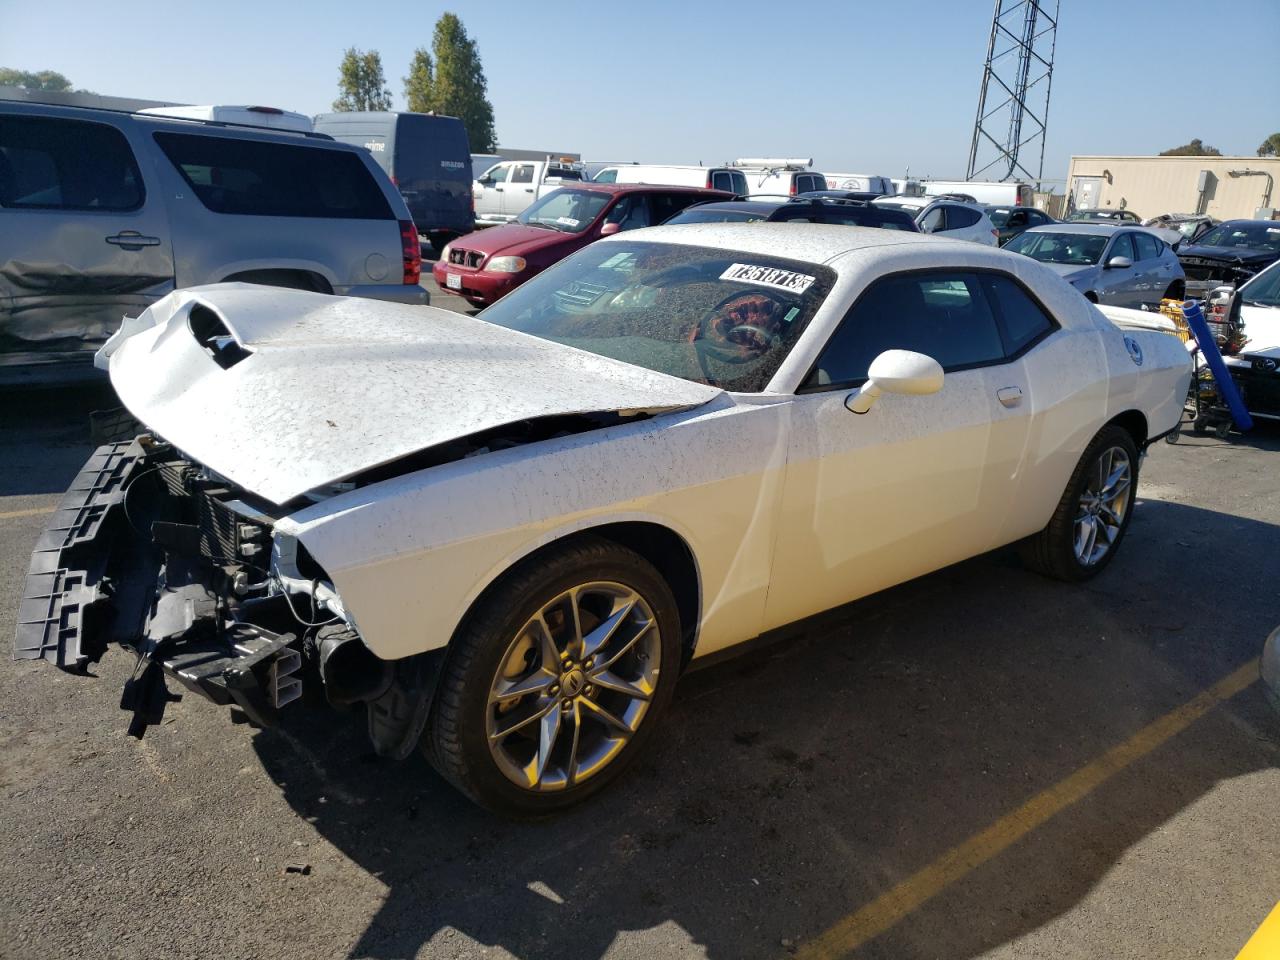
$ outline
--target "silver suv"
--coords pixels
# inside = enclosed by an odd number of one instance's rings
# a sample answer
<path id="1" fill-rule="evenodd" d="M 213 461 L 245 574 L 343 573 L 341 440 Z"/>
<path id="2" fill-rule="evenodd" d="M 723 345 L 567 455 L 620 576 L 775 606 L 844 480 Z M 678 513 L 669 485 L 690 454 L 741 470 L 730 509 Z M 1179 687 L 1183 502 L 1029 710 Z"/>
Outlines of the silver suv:
<path id="1" fill-rule="evenodd" d="M 420 283 L 421 259 L 417 233 L 401 195 L 366 151 L 316 135 L 90 109 L 0 101 L 0 384 L 61 380 L 92 372 L 92 354 L 122 322 L 175 288 L 234 280 L 419 304 L 429 301 Z"/>

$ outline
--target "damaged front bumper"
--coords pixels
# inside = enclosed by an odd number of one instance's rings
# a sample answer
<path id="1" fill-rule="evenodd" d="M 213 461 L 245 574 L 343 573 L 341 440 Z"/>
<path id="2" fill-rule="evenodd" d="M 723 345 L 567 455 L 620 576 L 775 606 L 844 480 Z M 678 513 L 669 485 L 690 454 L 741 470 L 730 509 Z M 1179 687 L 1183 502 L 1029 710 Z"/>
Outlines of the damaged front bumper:
<path id="1" fill-rule="evenodd" d="M 266 556 L 271 531 L 258 520 L 236 514 L 171 450 L 145 437 L 98 447 L 67 491 L 34 549 L 19 610 L 14 649 L 15 659 L 43 659 L 65 670 L 82 671 L 116 642 L 135 651 L 139 660 L 121 703 L 135 715 L 129 732 L 140 736 L 147 725 L 159 722 L 168 699 L 164 675 L 218 704 L 238 706 L 254 723 L 269 725 L 280 708 L 301 695 L 299 635 L 283 595 L 236 598 L 235 587 L 247 581 L 245 556 L 221 556 L 227 550 Z"/>

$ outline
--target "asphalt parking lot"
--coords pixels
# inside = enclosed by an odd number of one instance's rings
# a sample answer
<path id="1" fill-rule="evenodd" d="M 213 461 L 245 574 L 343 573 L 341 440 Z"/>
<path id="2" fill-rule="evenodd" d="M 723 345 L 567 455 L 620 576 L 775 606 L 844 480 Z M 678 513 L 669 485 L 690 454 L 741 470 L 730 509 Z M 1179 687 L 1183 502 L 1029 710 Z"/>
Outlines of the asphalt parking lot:
<path id="1" fill-rule="evenodd" d="M 1280 899 L 1280 719 L 1266 706 L 1253 665 L 1267 634 L 1280 623 L 1280 490 L 1275 481 L 1280 432 L 1222 441 L 1202 436 L 1152 448 L 1125 548 L 1099 580 L 1075 588 L 1027 573 L 1010 551 L 997 551 L 847 607 L 793 640 L 687 676 L 651 754 L 613 790 L 559 820 L 531 826 L 499 821 L 471 806 L 417 758 L 396 765 L 373 758 L 358 715 L 295 711 L 281 728 L 261 731 L 231 723 L 226 711 L 188 696 L 142 742 L 127 738 L 118 696 L 133 660 L 114 650 L 84 678 L 32 663 L 4 663 L 0 679 L 0 955 L 6 958 L 650 957 L 1069 958 L 1233 957 Z M 0 633 L 11 637 L 27 557 L 49 511 L 90 450 L 85 414 L 112 401 L 105 389 L 0 396 Z M 439 306 L 462 305 L 427 281 Z"/>

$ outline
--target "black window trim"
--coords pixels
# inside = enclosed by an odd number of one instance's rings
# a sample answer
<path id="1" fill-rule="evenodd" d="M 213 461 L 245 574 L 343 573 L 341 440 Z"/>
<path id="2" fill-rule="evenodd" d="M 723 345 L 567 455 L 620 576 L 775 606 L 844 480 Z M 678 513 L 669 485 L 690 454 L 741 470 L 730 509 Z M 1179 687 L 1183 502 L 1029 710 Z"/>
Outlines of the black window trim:
<path id="1" fill-rule="evenodd" d="M 875 284 L 885 280 L 901 277 L 963 272 L 978 275 L 997 276 L 1009 280 L 1019 287 L 1050 322 L 1050 327 L 1011 354 L 1006 351 L 1010 336 L 998 304 L 988 302 L 1005 354 L 999 359 L 943 368 L 945 373 L 956 373 L 1015 362 L 1062 328 L 1060 323 L 1039 297 L 1015 276 L 1002 270 L 986 267 L 961 267 L 943 267 L 913 268 L 886 273 L 867 284 L 836 325 L 794 392 L 796 396 L 854 389 L 862 386 L 868 378 L 863 377 L 827 384 L 810 384 L 809 380 L 815 376 L 824 351 L 840 328 Z"/>
<path id="2" fill-rule="evenodd" d="M 103 215 L 112 215 L 137 212 L 145 206 L 147 197 L 146 183 L 142 176 L 134 146 L 125 130 L 111 123 L 77 117 L 53 116 L 19 113 L 6 115 L 12 119 L 29 119 L 62 123 L 85 124 L 109 129 L 121 138 L 128 153 L 139 194 L 139 200 L 134 206 L 106 208 L 61 204 L 26 204 L 15 206 L 0 205 L 0 209 L 19 211 L 67 211 L 81 213 L 93 213 Z"/>

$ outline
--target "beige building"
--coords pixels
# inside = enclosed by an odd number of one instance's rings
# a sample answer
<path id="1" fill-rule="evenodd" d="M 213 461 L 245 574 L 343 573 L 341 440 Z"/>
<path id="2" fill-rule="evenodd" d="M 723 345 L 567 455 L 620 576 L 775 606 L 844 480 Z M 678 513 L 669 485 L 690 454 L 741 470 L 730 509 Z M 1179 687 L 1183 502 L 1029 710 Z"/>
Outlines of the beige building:
<path id="1" fill-rule="evenodd" d="M 1280 179 L 1280 158 L 1226 157 L 1081 156 L 1071 158 L 1067 186 L 1068 194 L 1073 194 L 1075 208 L 1125 208 L 1146 219 L 1169 212 L 1204 213 L 1219 219 L 1246 218 L 1280 218 L 1280 198 L 1277 194 L 1275 181 Z"/>

